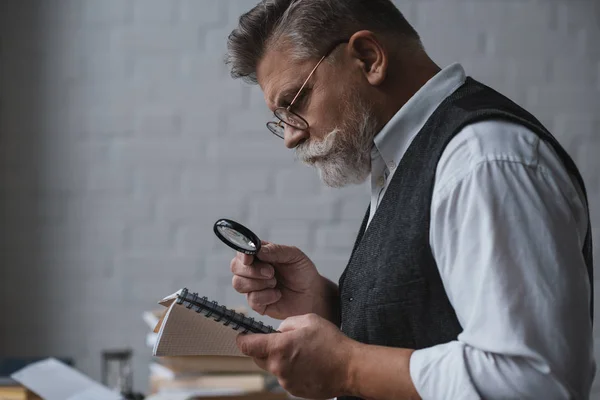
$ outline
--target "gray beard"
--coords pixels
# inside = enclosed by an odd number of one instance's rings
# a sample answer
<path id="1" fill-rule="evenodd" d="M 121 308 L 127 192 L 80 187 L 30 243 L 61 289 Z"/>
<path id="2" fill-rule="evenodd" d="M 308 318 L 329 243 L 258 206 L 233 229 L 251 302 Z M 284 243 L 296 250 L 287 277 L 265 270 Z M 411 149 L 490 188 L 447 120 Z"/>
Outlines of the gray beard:
<path id="1" fill-rule="evenodd" d="M 371 151 L 373 144 L 373 139 L 377 132 L 378 123 L 370 108 L 356 96 L 346 107 L 346 120 L 342 127 L 336 128 L 319 141 L 310 140 L 296 147 L 296 157 L 304 163 L 317 168 L 321 179 L 324 184 L 333 188 L 339 188 L 354 184 L 361 184 L 367 179 L 371 171 Z"/>

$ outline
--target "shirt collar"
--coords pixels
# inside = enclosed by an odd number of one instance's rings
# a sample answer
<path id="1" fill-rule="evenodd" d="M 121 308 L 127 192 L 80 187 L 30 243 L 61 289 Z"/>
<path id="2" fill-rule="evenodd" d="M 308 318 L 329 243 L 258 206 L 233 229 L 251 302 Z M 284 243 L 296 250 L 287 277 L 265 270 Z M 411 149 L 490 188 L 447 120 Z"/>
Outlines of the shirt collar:
<path id="1" fill-rule="evenodd" d="M 401 108 L 375 137 L 373 152 L 378 151 L 387 166 L 397 166 L 412 141 L 434 112 L 445 99 L 465 83 L 466 77 L 464 68 L 459 63 L 454 63 L 441 71 L 432 78 L 413 95 L 405 105 Z"/>

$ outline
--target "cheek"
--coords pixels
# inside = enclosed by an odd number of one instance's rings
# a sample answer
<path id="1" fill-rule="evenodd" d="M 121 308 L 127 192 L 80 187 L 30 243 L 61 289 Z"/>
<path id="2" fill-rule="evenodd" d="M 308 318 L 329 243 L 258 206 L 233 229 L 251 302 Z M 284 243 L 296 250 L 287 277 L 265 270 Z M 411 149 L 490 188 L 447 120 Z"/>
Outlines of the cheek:
<path id="1" fill-rule="evenodd" d="M 311 102 L 310 111 L 310 120 L 308 121 L 310 125 L 310 132 L 311 136 L 322 137 L 337 127 L 342 126 L 344 115 L 342 108 L 342 103 L 336 93 L 327 92 L 329 93 L 319 93 L 321 96 L 315 96 L 314 102 Z"/>

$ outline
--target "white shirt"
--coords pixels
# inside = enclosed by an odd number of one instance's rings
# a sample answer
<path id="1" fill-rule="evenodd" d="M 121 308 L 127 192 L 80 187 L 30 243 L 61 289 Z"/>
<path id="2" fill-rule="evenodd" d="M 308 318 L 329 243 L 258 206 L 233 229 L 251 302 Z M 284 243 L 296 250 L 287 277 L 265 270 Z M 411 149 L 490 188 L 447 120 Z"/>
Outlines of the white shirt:
<path id="1" fill-rule="evenodd" d="M 414 352 L 410 361 L 410 375 L 422 399 L 588 399 L 595 371 L 592 328 L 589 316 L 590 287 L 582 250 L 588 224 L 588 217 L 584 198 L 576 181 L 568 175 L 553 149 L 527 128 L 503 121 L 486 121 L 467 126 L 452 139 L 438 163 L 431 207 L 430 244 L 449 299 L 464 330 L 454 341 Z M 372 184 L 371 219 L 379 205 L 389 182 L 412 140 L 442 101 L 465 82 L 465 72 L 458 63 L 442 70 L 407 102 L 376 137 L 372 157 Z"/>

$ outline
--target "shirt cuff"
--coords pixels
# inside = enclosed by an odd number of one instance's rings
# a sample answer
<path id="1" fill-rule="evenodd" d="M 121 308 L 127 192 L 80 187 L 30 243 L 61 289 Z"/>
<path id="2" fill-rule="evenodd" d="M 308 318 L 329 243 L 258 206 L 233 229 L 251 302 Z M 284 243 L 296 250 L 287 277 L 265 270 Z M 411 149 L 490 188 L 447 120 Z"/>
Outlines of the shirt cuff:
<path id="1" fill-rule="evenodd" d="M 454 341 L 432 347 L 414 351 L 411 356 L 409 364 L 410 376 L 417 391 L 423 400 L 444 399 L 478 400 L 481 398 L 473 385 L 466 366 L 463 353 L 465 346 L 458 341 Z"/>

